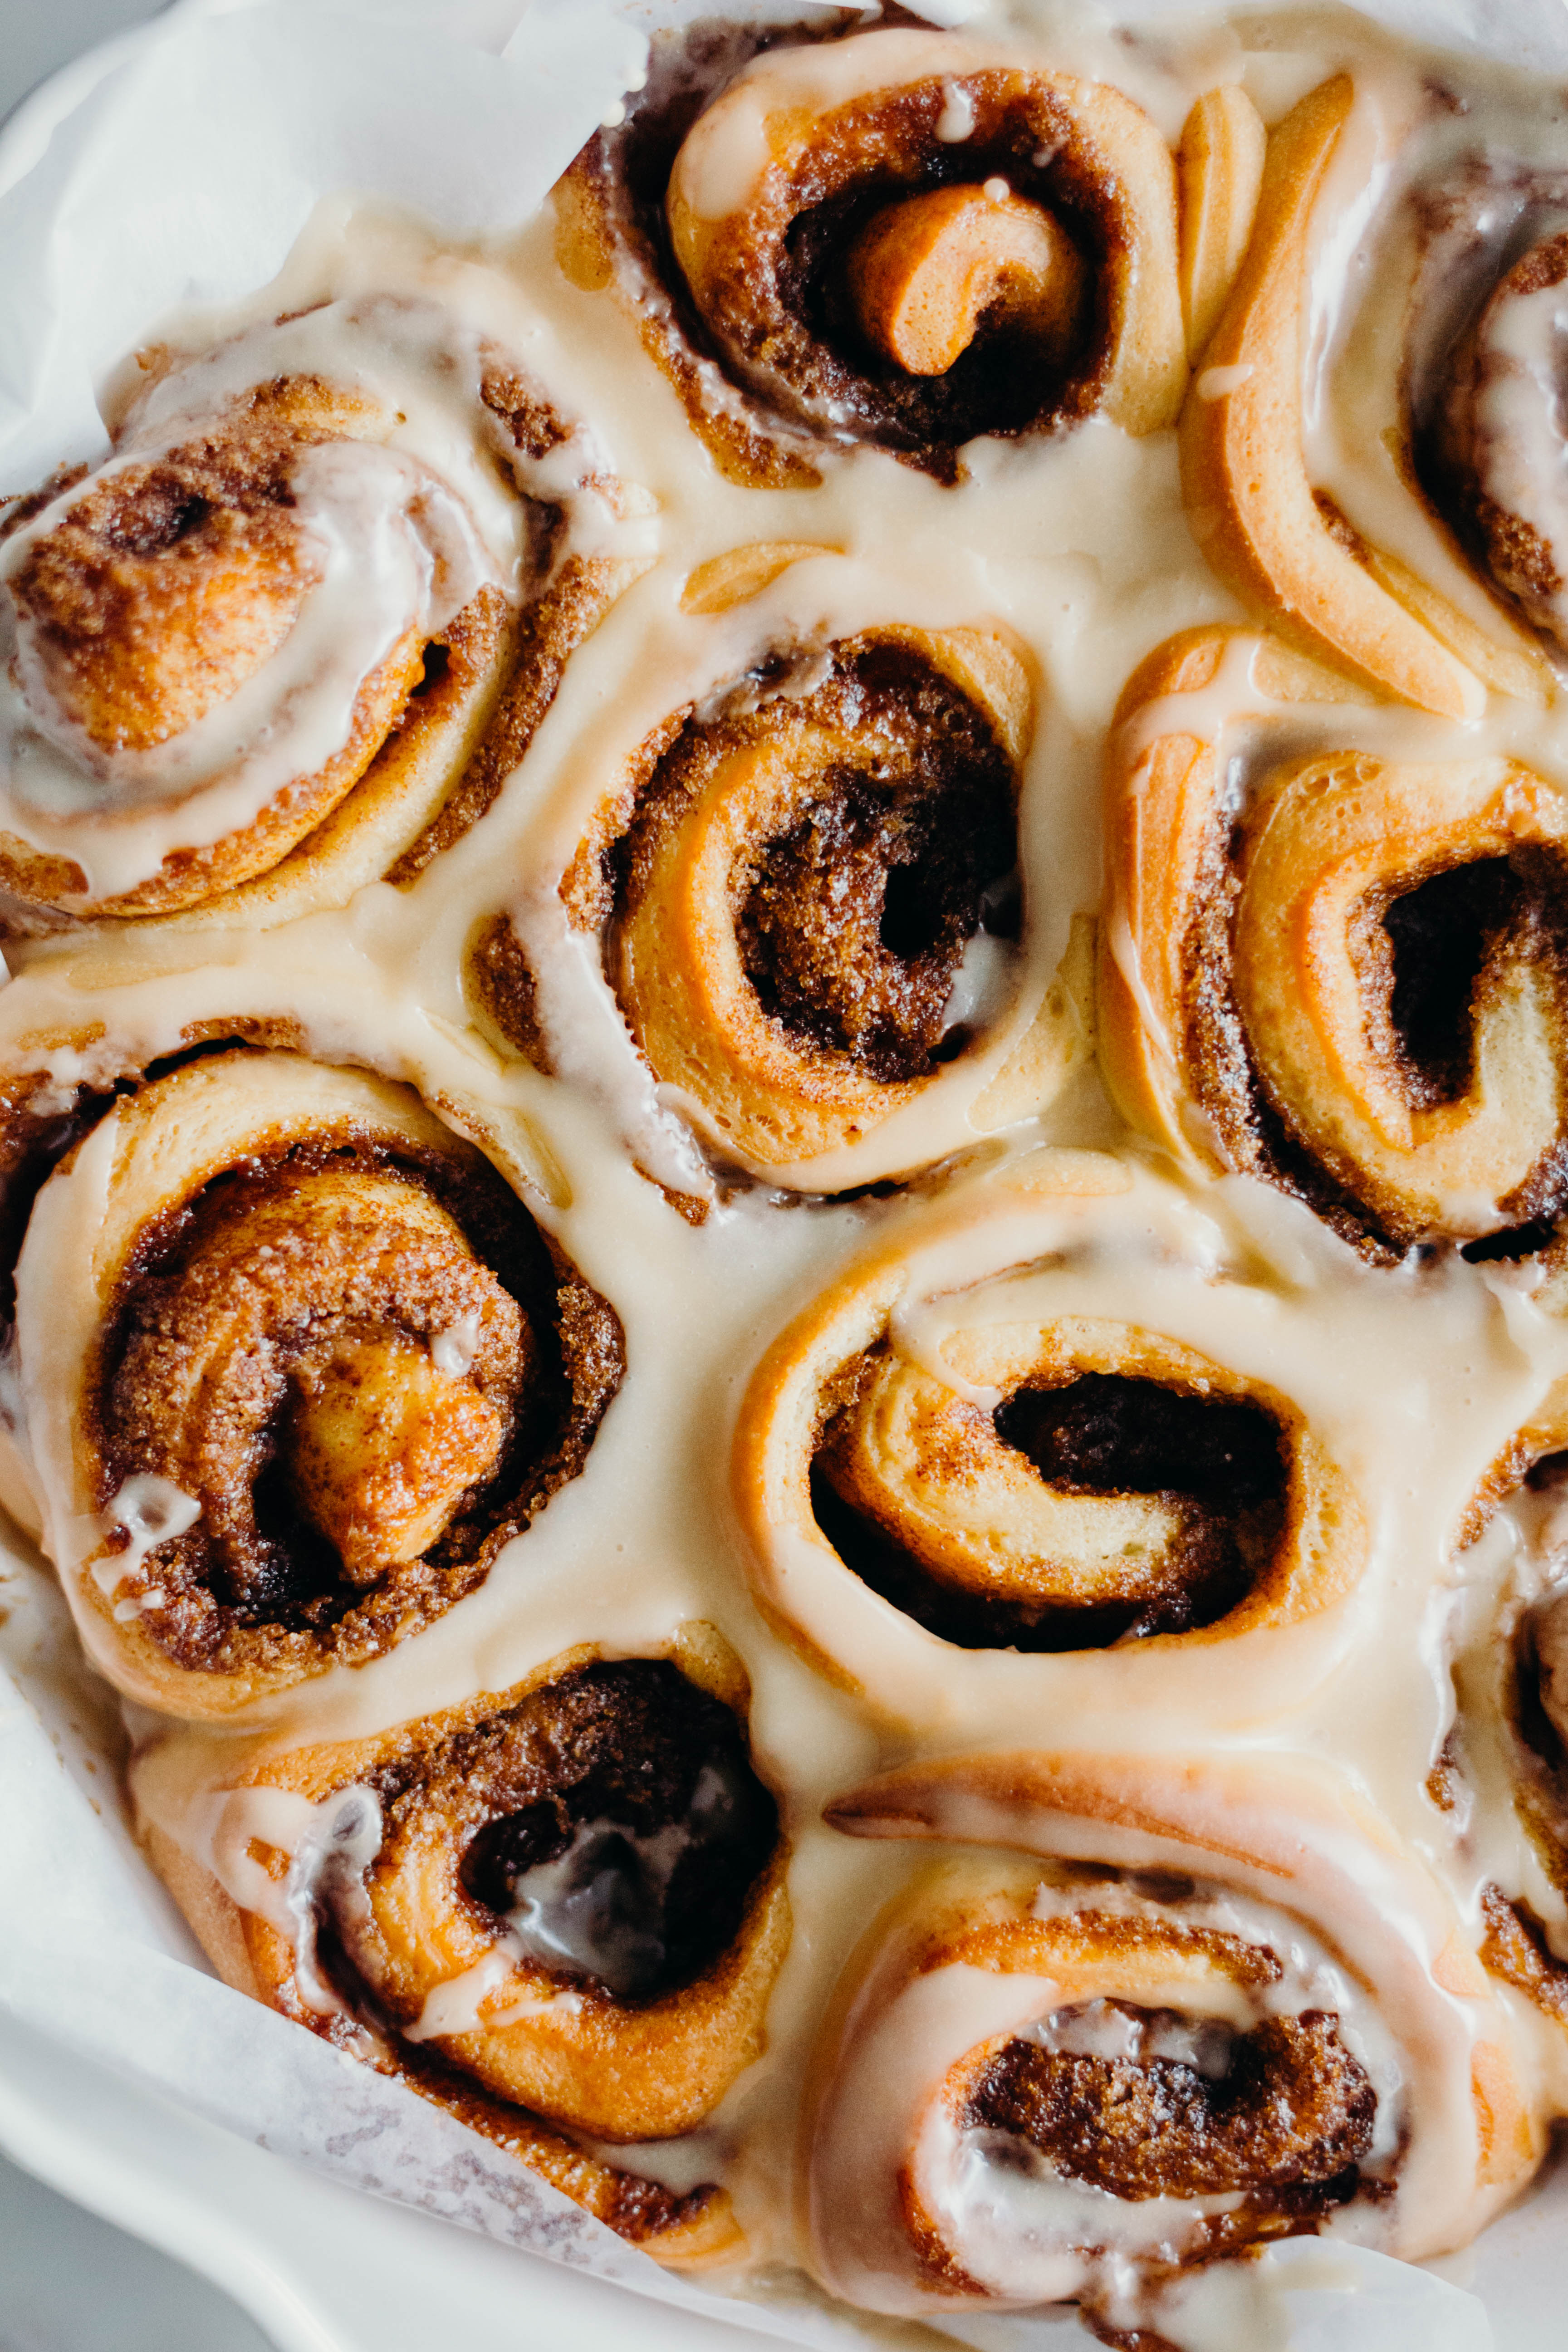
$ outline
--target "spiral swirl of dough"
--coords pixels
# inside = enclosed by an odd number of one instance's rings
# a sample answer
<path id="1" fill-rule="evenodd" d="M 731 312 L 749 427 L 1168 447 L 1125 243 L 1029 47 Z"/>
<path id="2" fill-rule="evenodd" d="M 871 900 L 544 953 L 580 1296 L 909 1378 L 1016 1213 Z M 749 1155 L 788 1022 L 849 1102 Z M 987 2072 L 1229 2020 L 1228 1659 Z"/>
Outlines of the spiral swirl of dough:
<path id="1" fill-rule="evenodd" d="M 791 1932 L 777 1807 L 748 1759 L 744 1670 L 712 1627 L 692 1624 L 663 1658 L 607 1659 L 589 1646 L 550 1660 L 521 1685 L 354 1743 L 285 1750 L 261 1743 L 250 1762 L 165 1753 L 150 1758 L 135 1780 L 142 1829 L 160 1868 L 227 1982 L 303 2022 L 457 2113 L 658 2259 L 681 2265 L 736 2255 L 742 2242 L 727 2194 L 710 2184 L 678 2193 L 580 2145 L 574 2134 L 623 2146 L 691 2132 L 762 2050 L 764 2012 Z"/>
<path id="2" fill-rule="evenodd" d="M 948 1839 L 1023 1851 L 1030 1862 L 991 1855 L 920 1877 L 885 1921 L 821 2051 L 811 2179 L 817 2257 L 837 2290 L 873 2310 L 933 2318 L 952 2307 L 1018 2308 L 1077 2295 L 1105 2326 L 1159 2325 L 1159 2305 L 1141 2300 L 1206 2261 L 1279 2235 L 1341 2233 L 1413 2259 L 1469 2235 L 1526 2175 L 1544 2145 L 1509 2014 L 1490 1992 L 1447 1895 L 1349 1789 L 1282 1765 L 1173 1764 L 1156 1758 L 1018 1753 L 912 1765 L 837 1800 L 828 1818 L 859 1837 Z"/>
<path id="3" fill-rule="evenodd" d="M 816 1191 L 859 1181 L 854 1152 L 992 1042 L 1017 996 L 1020 933 L 1030 917 L 1017 892 L 1016 795 L 1034 720 L 1031 681 L 1008 641 L 985 630 L 879 626 L 820 648 L 770 655 L 732 691 L 672 714 L 632 755 L 560 884 L 573 929 L 601 939 L 605 973 L 652 1078 L 688 1115 L 721 1165 Z M 494 1026 L 547 1071 L 555 1067 L 556 1045 L 537 1015 L 542 975 L 504 918 L 477 941 L 470 985 Z M 784 560 L 808 550 L 736 550 L 733 561 Z"/>
<path id="4" fill-rule="evenodd" d="M 240 1051 L 195 1060 L 118 1099 L 47 1180 L 33 1209 L 17 1271 L 17 1345 L 48 1541 L 91 1652 L 122 1690 L 191 1716 L 225 1715 L 328 1668 L 364 1661 L 416 1633 L 483 1580 L 499 1549 L 580 1465 L 622 1367 L 618 1319 L 543 1237 L 490 1164 L 404 1088 L 288 1054 Z"/>
<path id="5" fill-rule="evenodd" d="M 791 1323 L 757 1370 L 740 1420 L 735 1479 L 765 1608 L 814 1662 L 900 1717 L 943 1711 L 964 1675 L 1017 1677 L 1055 1653 L 1081 1673 L 1102 1660 L 1120 1680 L 1205 1647 L 1303 1622 L 1339 1602 L 1360 1573 L 1367 1543 L 1364 1516 L 1351 1484 L 1300 1409 L 1271 1385 L 1161 1329 L 1151 1286 L 1129 1276 L 1110 1298 L 1095 1270 L 1121 1236 L 1129 1270 L 1158 1261 L 1174 1268 L 1190 1241 L 1173 1201 L 1087 1155 L 1068 1154 L 1022 1194 L 998 1191 L 973 1218 L 956 1214 L 868 1256 Z"/>
<path id="6" fill-rule="evenodd" d="M 1207 248 L 1181 267 L 1176 164 L 1152 121 L 1117 89 L 942 33 L 889 30 L 767 47 L 702 108 L 659 174 L 652 162 L 665 151 L 658 82 L 634 108 L 626 131 L 600 134 L 567 184 L 568 266 L 584 285 L 617 278 L 637 304 L 645 343 L 675 382 L 721 466 L 740 481 L 773 486 L 809 484 L 824 446 L 872 442 L 951 482 L 961 474 L 960 447 L 981 434 L 1019 435 L 1100 416 L 1136 435 L 1173 423 L 1186 377 L 1183 285 L 1205 287 L 1227 267 L 1224 226 L 1236 194 L 1205 144 L 1189 159 L 1188 178 L 1215 189 L 1206 207 Z M 687 121 L 686 76 L 673 75 L 671 121 Z"/>
<path id="7" fill-rule="evenodd" d="M 606 518 L 625 509 L 630 494 L 568 447 L 572 431 L 500 351 L 465 333 L 433 303 L 381 297 L 320 306 L 174 363 L 166 355 L 121 427 L 112 456 L 91 475 L 69 474 L 10 506 L 0 536 L 0 628 L 7 660 L 0 703 L 0 877 L 24 929 L 79 919 L 275 921 L 345 900 L 367 880 L 408 881 L 481 814 L 524 751 L 574 649 L 646 561 L 571 548 L 571 518 L 592 500 Z"/>
<path id="8" fill-rule="evenodd" d="M 1128 1116 L 1168 1142 L 1191 1164 L 1247 1169 L 1300 1193 L 1357 1239 L 1382 1250 L 1535 1226 L 1537 1246 L 1559 1209 L 1567 1104 L 1563 1088 L 1568 834 L 1560 793 L 1510 758 L 1396 761 L 1346 749 L 1292 758 L 1268 769 L 1238 813 L 1232 804 L 1222 747 L 1231 719 L 1278 724 L 1297 706 L 1342 698 L 1331 677 L 1265 639 L 1201 629 L 1158 648 L 1123 690 L 1107 768 L 1109 898 L 1101 966 L 1102 1048 L 1112 1086 Z"/>

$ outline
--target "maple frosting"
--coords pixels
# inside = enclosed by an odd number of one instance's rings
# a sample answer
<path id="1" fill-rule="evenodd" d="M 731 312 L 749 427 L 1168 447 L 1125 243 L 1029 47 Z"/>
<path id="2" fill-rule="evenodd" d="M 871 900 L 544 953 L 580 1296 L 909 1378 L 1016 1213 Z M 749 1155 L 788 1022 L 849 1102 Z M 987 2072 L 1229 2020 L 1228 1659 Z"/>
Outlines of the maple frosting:
<path id="1" fill-rule="evenodd" d="M 14 1428 L 0 1460 L 17 1516 L 40 1520 L 91 1656 L 166 1716 L 139 1715 L 134 1802 L 157 1837 L 288 1945 L 321 1843 L 351 1879 L 378 1851 L 360 1779 L 312 1796 L 269 1777 L 298 1751 L 367 1751 L 400 1727 L 528 1685 L 552 1661 L 668 1659 L 684 1628 L 716 1628 L 747 1681 L 747 1760 L 787 1839 L 790 1937 L 767 2002 L 764 2040 L 692 2134 L 628 2144 L 603 2126 L 593 2146 L 635 2176 L 729 2192 L 746 2269 L 801 2266 L 870 2309 L 941 2318 L 942 2297 L 1025 2306 L 1097 2287 L 1106 2248 L 1193 2250 L 1171 2216 L 1144 2216 L 1081 2259 L 1081 2208 L 1106 2192 L 1016 2162 L 994 2197 L 983 2167 L 1016 2089 L 996 2078 L 961 2112 L 928 2094 L 973 2043 L 1020 2034 L 1049 2062 L 1202 2067 L 1193 2015 L 1235 2037 L 1342 2010 L 1328 2147 L 1395 2183 L 1409 2156 L 1411 2196 L 1447 2153 L 1484 2186 L 1431 2233 L 1368 2197 L 1322 2206 L 1332 2230 L 1419 2255 L 1444 2251 L 1500 2203 L 1568 2095 L 1568 2040 L 1534 1985 L 1568 1965 L 1565 1883 L 1518 1793 L 1543 1803 L 1564 1755 L 1561 1538 L 1549 1479 L 1518 1453 L 1568 1363 L 1550 1185 L 1527 1213 L 1543 1222 L 1510 1254 L 1457 1245 L 1526 1224 L 1500 1188 L 1448 1187 L 1447 1226 L 1375 1251 L 1310 1187 L 1234 1171 L 1202 1101 L 1180 1102 L 1183 1051 L 1126 910 L 1101 907 L 1101 761 L 1110 744 L 1135 796 L 1154 748 L 1176 736 L 1203 747 L 1239 811 L 1282 747 L 1369 763 L 1507 762 L 1568 787 L 1557 673 L 1531 636 L 1510 692 L 1468 667 L 1458 717 L 1423 710 L 1331 669 L 1321 698 L 1279 689 L 1270 615 L 1205 559 L 1210 515 L 1184 501 L 1176 433 L 1093 414 L 964 446 L 951 482 L 835 423 L 815 479 L 733 478 L 613 284 L 578 282 L 548 212 L 483 249 L 334 200 L 321 207 L 275 283 L 225 314 L 154 321 L 157 380 L 119 404 L 113 468 L 174 446 L 260 377 L 300 369 L 396 415 L 295 485 L 306 530 L 329 550 L 285 659 L 310 680 L 285 746 L 219 784 L 201 747 L 114 753 L 98 781 L 131 803 L 165 796 L 112 838 L 81 816 L 90 765 L 47 784 L 13 755 L 0 789 L 97 891 L 132 885 L 169 851 L 255 813 L 288 768 L 332 751 L 357 677 L 412 599 L 428 633 L 487 582 L 521 604 L 532 504 L 564 515 L 545 573 L 571 555 L 620 566 L 597 623 L 572 646 L 520 763 L 486 809 L 414 872 L 255 929 L 107 921 L 16 937 L 0 1024 L 16 1242 Z M 617 1319 L 625 1373 L 596 1400 L 570 1476 L 405 1633 L 258 1685 L 221 1725 L 185 1718 L 123 1664 L 125 1628 L 156 1639 L 160 1549 L 193 1542 L 190 1478 L 112 1447 L 99 1492 L 75 1442 L 105 1301 L 128 1313 L 103 1265 L 134 1108 L 174 1056 L 229 1042 L 405 1091 L 426 1126 L 473 1146 L 514 1191 L 541 1258 Z M 1015 868 L 1024 913 L 986 962 L 978 915 L 950 922 L 930 1051 L 899 1063 L 895 1101 L 814 1152 L 734 1146 L 697 1082 L 664 1076 L 621 988 L 611 936 L 574 918 L 569 882 L 619 779 L 649 773 L 680 730 L 825 693 L 833 658 L 893 631 L 1004 645 L 1031 719 L 991 749 L 978 899 Z M 730 214 L 753 193 L 769 154 L 762 93 L 802 113 L 858 103 L 886 78 L 1013 62 L 1114 85 L 1173 147 L 1194 100 L 1238 84 L 1269 128 L 1339 74 L 1354 84 L 1315 204 L 1303 293 L 1302 464 L 1351 531 L 1420 575 L 1481 639 L 1516 653 L 1517 615 L 1400 467 L 1445 362 L 1405 332 L 1434 222 L 1500 145 L 1544 184 L 1568 157 L 1547 97 L 1501 70 L 1435 59 L 1341 16 L 1130 35 L 1039 20 L 1023 5 L 954 34 L 898 32 L 787 51 L 750 69 L 685 166 L 694 219 Z M 819 1450 L 873 1375 L 922 1381 L 1075 1493 L 1132 1495 L 1142 1516 L 1085 1521 L 1090 1561 L 1197 1526 L 1217 1597 L 1089 1637 L 954 1634 L 955 1619 L 900 1603 L 811 1495 L 826 1475 L 847 1511 L 870 1490 Z M 1073 1990 L 1036 1954 L 969 2005 L 957 1960 L 894 1994 L 860 1948 L 869 1922 L 906 1921 L 936 1835 L 979 1904 L 1066 1905 L 1059 1859 L 1118 1874 L 1109 1910 L 1140 1917 L 1166 1899 L 1141 1873 L 1188 1873 L 1171 1916 L 1279 1956 L 1265 1998 L 1150 1977 L 1153 2041 L 1118 2010 L 1114 1973 Z M 1214 1444 L 1260 1448 L 1247 1518 L 1205 1499 L 1222 1474 L 1083 1467 L 1093 1432 L 1047 1457 L 1007 1405 L 1094 1374 L 1233 1410 Z M 1083 1763 L 1023 1824 L 996 1791 L 944 1785 L 906 1834 L 876 1812 L 879 1775 L 1047 1748 Z M 516 1340 L 499 1371 L 491 1277 L 466 1273 L 413 1328 L 438 1384 L 489 1380 L 514 1416 L 528 1380 Z M 822 2222 L 834 2181 L 918 2141 L 921 2197 L 952 2229 L 912 2285 L 888 2252 L 888 2212 Z M 1270 1787 L 1316 1823 L 1299 1881 L 1239 1830 L 1160 1792 L 1267 1750 Z M 1169 1113 L 1126 1119 L 1094 1061 L 1091 920 Z M 500 353 L 548 404 L 563 432 L 547 455 L 517 462 L 471 395 L 479 353 Z M 460 2037 L 496 2012 L 504 1980 L 481 1960 L 426 1990 L 408 2037 Z M 1173 632 L 1235 632 L 1203 684 L 1159 692 L 1116 722 L 1137 666 Z M 1343 1891 L 1366 1830 L 1403 1914 L 1380 1935 Z M 530 1026 L 508 1029 L 475 940 L 499 935 L 522 961 Z M 12 748 L 40 697 L 25 613 L 5 690 Z M 369 582 L 352 662 L 333 615 L 335 565 Z M 776 549 L 731 601 L 699 591 L 732 550 Z M 1 584 L 79 492 L 64 488 L 0 552 Z M 1142 1775 L 1151 1792 L 1148 1853 L 1104 1794 Z M 1518 374 L 1541 365 L 1535 310 L 1496 327 Z M 1196 375 L 1188 399 L 1220 405 L 1247 389 L 1230 363 Z M 818 2134 L 817 2223 L 796 2193 L 796 2151 Z M 1493 1893 L 1541 1964 L 1481 1965 L 1507 1933 Z M 822 2089 L 826 2014 L 854 2128 Z M 956 152 L 973 125 L 961 89 L 932 135 Z M 1534 182 L 1488 246 L 1496 283 Z M 548 1908 L 577 1845 L 532 1871 Z M 47 732 L 49 779 L 80 748 L 68 727 Z M 1515 431 L 1495 383 L 1475 429 Z M 256 1843 L 299 1860 L 286 1885 L 254 1860 Z"/>

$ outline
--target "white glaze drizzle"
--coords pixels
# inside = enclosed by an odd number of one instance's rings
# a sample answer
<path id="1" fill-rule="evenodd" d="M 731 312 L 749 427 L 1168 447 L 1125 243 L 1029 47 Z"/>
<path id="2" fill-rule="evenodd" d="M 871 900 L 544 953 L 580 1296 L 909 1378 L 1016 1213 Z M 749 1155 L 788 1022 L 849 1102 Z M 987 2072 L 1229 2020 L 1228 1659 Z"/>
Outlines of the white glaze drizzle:
<path id="1" fill-rule="evenodd" d="M 478 1310 L 448 1328 L 435 1334 L 430 1344 L 430 1356 L 436 1369 L 448 1378 L 462 1379 L 471 1369 L 479 1349 L 482 1328 L 482 1317 Z"/>
<path id="2" fill-rule="evenodd" d="M 142 1472 L 125 1480 L 106 1507 L 100 1524 L 105 1534 L 124 1530 L 130 1539 L 126 1547 L 94 1562 L 90 1573 L 104 1594 L 111 1595 L 121 1584 L 138 1573 L 147 1556 L 195 1526 L 203 1513 L 200 1502 L 163 1477 Z"/>
<path id="3" fill-rule="evenodd" d="M 943 104 L 935 127 L 935 137 L 943 143 L 963 143 L 973 135 L 975 121 L 973 99 L 965 89 L 950 79 L 944 79 L 942 85 Z"/>
<path id="4" fill-rule="evenodd" d="M 323 1905 L 355 1917 L 366 1914 L 363 1874 L 381 1848 L 383 1830 L 379 1801 L 372 1790 L 355 1786 L 342 1788 L 317 1804 L 294 1790 L 265 1784 L 205 1792 L 181 1808 L 145 1807 L 143 1814 L 206 1868 L 231 1901 L 272 1927 L 293 1952 L 295 1986 L 304 2005 L 321 2017 L 345 2014 L 343 2000 L 320 1969 L 316 1949 L 318 1924 Z M 253 1850 L 257 1845 L 287 1857 L 288 1872 L 277 1876 Z"/>

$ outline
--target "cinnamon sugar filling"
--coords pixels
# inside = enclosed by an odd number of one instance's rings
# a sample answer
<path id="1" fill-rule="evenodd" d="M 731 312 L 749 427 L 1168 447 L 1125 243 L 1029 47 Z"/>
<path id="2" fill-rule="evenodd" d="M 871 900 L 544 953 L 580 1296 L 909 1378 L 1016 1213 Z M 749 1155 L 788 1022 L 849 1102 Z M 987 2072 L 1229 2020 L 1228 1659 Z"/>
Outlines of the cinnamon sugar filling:
<path id="1" fill-rule="evenodd" d="M 1568 1693 L 1563 1639 L 1568 1633 L 1568 1601 L 1560 1584 L 1521 1612 L 1513 1636 L 1512 1685 L 1509 1706 L 1515 1729 L 1551 1783 L 1564 1826 L 1568 1831 Z M 1555 1453 L 1532 1463 L 1523 1483 L 1535 1492 L 1561 1492 L 1568 1479 L 1568 1456 Z"/>
<path id="2" fill-rule="evenodd" d="M 1360 2185 L 1357 2161 L 1372 2147 L 1376 2096 L 1365 2071 L 1341 2042 L 1336 2017 L 1320 2011 L 1267 2019 L 1247 2033 L 1167 2009 L 1144 2009 L 1119 2000 L 1098 2000 L 1055 2011 L 1043 2021 L 1038 2039 L 1008 2041 L 980 2070 L 954 2118 L 962 2130 L 985 2133 L 989 2160 L 1026 2164 L 1037 2150 L 1055 2171 L 1125 2200 L 1240 2194 L 1253 2213 L 1297 2216 L 1307 2228 L 1325 2209 L 1349 2201 Z M 1235 2214 L 1224 2217 L 1228 2239 L 1247 2234 Z"/>
<path id="3" fill-rule="evenodd" d="M 84 1088 L 72 1089 L 69 1097 L 44 1116 L 31 1107 L 32 1085 L 25 1081 L 0 1099 L 0 1347 L 10 1346 L 15 1318 L 16 1267 L 37 1194 L 58 1165 L 93 1126 L 113 1097 Z"/>
<path id="4" fill-rule="evenodd" d="M 624 1365 L 620 1326 L 612 1310 L 546 1243 L 501 1179 L 472 1153 L 443 1160 L 344 1131 L 315 1136 L 216 1177 L 187 1205 L 147 1230 L 108 1317 L 94 1398 L 102 1507 L 133 1476 L 158 1475 L 201 1503 L 201 1517 L 131 1579 L 146 1628 L 175 1664 L 217 1671 L 306 1649 L 346 1664 L 374 1656 L 482 1581 L 497 1551 L 581 1465 Z"/>
<path id="5" fill-rule="evenodd" d="M 874 1591 L 933 1633 L 962 1647 L 1060 1653 L 1207 1626 L 1229 1613 L 1264 1575 L 1285 1533 L 1289 1469 L 1281 1431 L 1261 1403 L 1187 1393 L 1152 1380 L 1088 1371 L 1056 1388 L 1019 1388 L 988 1416 L 996 1437 L 1025 1458 L 1047 1487 L 1068 1496 L 1154 1498 L 1175 1521 L 1155 1583 L 1132 1577 L 1114 1556 L 1088 1563 L 1096 1597 L 1069 1602 L 984 1591 L 922 1560 L 857 1501 L 855 1404 L 842 1406 L 826 1420 L 812 1469 L 813 1507 L 819 1528 L 847 1567 Z M 962 1463 L 931 1465 L 936 1474 L 962 1476 Z"/>

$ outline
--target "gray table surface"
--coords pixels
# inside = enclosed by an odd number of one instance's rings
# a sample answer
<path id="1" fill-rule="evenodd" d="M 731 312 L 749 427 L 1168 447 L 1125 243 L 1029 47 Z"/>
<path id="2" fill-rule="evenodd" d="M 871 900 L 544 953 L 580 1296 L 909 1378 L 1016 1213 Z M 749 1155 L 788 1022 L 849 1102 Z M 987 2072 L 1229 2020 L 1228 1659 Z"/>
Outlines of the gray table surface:
<path id="1" fill-rule="evenodd" d="M 216 2290 L 170 2261 L 77 2208 L 0 2158 L 0 2352 L 267 2352 L 266 2340 L 247 2317 Z M 0 116 L 46 76 L 100 40 L 155 13 L 155 0 L 0 0 Z"/>
<path id="2" fill-rule="evenodd" d="M 0 2158 L 0 2352 L 267 2352 L 266 2340 L 248 2318 L 217 2290 L 175 2263 L 76 2207 Z M 4 0 L 4 13 L 37 5 L 37 0 Z"/>

